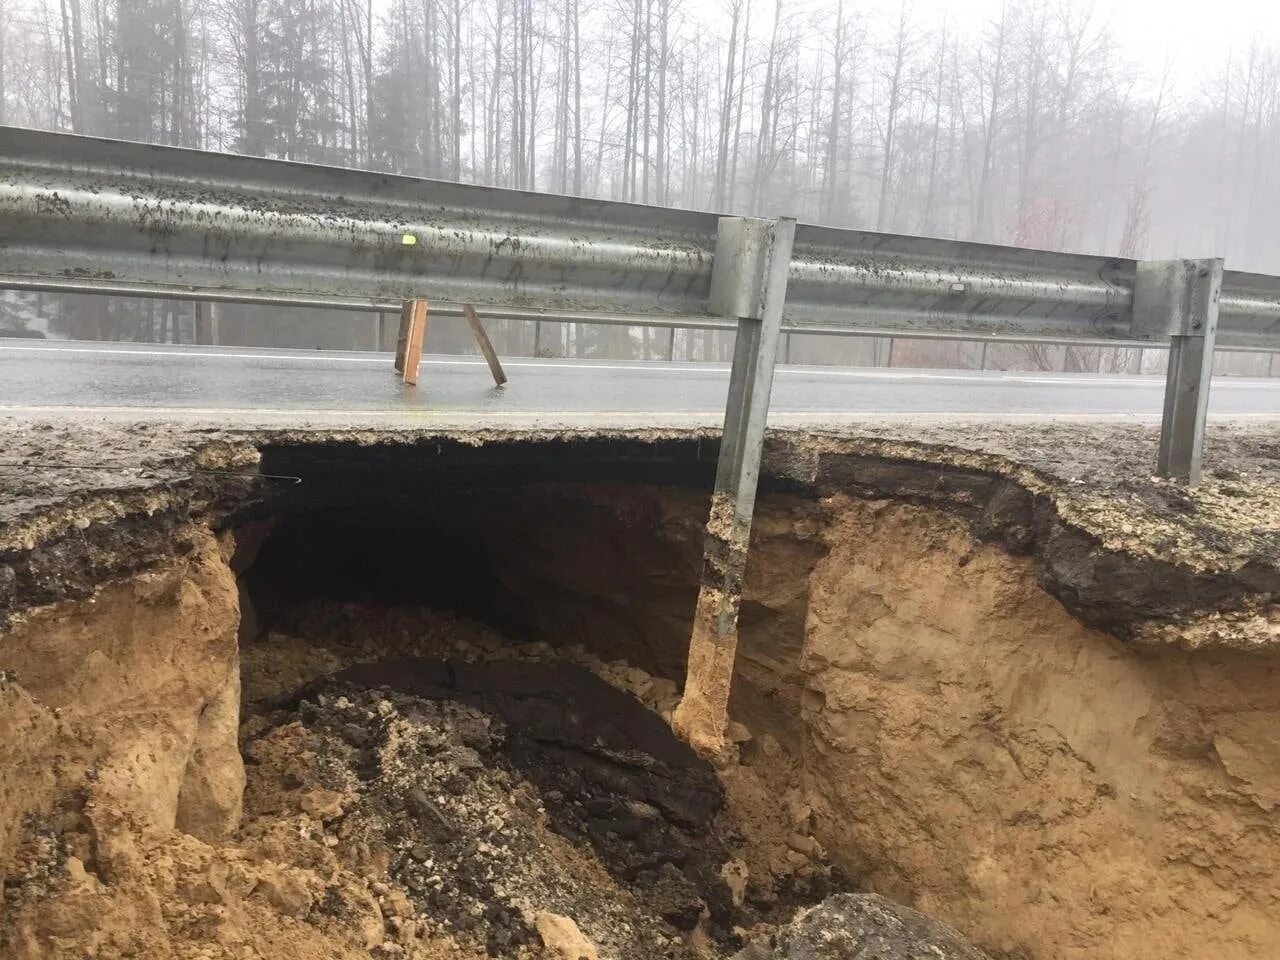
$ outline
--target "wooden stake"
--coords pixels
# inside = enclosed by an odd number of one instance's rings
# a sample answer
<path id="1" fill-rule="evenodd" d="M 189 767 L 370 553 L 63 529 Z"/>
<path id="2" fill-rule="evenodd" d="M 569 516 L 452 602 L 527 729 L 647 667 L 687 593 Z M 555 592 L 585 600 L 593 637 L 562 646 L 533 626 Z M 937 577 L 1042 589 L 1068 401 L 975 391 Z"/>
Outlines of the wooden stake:
<path id="1" fill-rule="evenodd" d="M 411 326 L 413 301 L 407 300 L 402 302 L 396 350 L 395 355 L 394 368 L 396 372 L 403 372 L 409 332 Z"/>
<path id="2" fill-rule="evenodd" d="M 473 304 L 464 304 L 463 311 L 477 344 L 488 365 L 496 385 L 500 386 L 507 382 L 507 378 L 490 340 L 479 319 Z"/>
<path id="3" fill-rule="evenodd" d="M 409 321 L 406 329 L 402 318 L 402 329 L 405 340 L 404 355 L 401 368 L 403 382 L 409 385 L 416 385 L 418 381 L 422 352 L 428 326 L 428 300 L 419 299 L 408 302 Z"/>

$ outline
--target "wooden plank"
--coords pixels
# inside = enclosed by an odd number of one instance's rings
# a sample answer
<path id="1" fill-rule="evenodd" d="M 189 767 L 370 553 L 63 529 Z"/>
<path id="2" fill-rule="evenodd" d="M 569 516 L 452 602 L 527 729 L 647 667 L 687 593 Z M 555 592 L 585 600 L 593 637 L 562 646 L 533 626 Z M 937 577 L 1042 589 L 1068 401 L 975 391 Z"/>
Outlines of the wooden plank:
<path id="1" fill-rule="evenodd" d="M 403 372 L 411 322 L 413 301 L 407 300 L 402 302 L 394 367 L 397 372 Z"/>
<path id="2" fill-rule="evenodd" d="M 405 354 L 402 374 L 403 382 L 409 385 L 417 385 L 422 354 L 428 323 L 428 301 L 420 299 L 411 301 L 409 328 L 407 332 Z"/>
<path id="3" fill-rule="evenodd" d="M 496 385 L 501 386 L 507 382 L 507 378 L 491 342 L 484 329 L 473 305 L 465 303 L 463 311 L 477 344 L 487 363 Z"/>

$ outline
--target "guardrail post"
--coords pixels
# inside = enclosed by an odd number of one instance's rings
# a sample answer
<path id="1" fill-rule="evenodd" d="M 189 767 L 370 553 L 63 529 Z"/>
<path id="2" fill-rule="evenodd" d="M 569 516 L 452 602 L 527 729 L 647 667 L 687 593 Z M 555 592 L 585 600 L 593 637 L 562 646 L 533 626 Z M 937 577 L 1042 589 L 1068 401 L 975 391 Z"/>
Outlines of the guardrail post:
<path id="1" fill-rule="evenodd" d="M 720 219 L 711 282 L 710 311 L 737 319 L 735 349 L 717 470 L 706 535 L 700 590 L 691 634 L 684 695 L 672 718 L 674 730 L 703 755 L 717 756 L 723 750 L 729 695 L 737 648 L 737 624 L 768 409 L 796 223 L 793 218 L 770 220 L 725 217 Z"/>
<path id="2" fill-rule="evenodd" d="M 1157 467 L 1159 474 L 1196 485 L 1200 478 L 1204 433 L 1212 371 L 1223 270 L 1222 258 L 1139 262 L 1134 287 L 1134 330 L 1140 334 L 1170 337 L 1170 350 Z"/>

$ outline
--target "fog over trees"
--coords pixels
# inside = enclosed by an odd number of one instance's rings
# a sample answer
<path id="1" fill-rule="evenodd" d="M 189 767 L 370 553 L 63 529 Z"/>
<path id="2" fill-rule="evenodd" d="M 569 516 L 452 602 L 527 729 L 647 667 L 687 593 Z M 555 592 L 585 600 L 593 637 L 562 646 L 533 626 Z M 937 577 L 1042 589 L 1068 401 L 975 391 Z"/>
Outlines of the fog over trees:
<path id="1" fill-rule="evenodd" d="M 1154 67 L 1130 62 L 1089 0 L 1010 1 L 988 18 L 925 15 L 907 3 L 870 9 L 851 0 L 596 0 L 0 0 L 0 122 L 513 187 L 757 215 L 789 214 L 833 225 L 1137 257 L 1220 255 L 1235 269 L 1280 273 L 1280 43 L 1260 40 L 1233 50 L 1189 81 L 1176 61 Z M 56 314 L 53 334 L 189 340 L 195 328 L 192 305 L 89 304 L 84 298 L 8 298 L 9 325 L 26 310 Z M 668 333 L 547 326 L 535 348 L 548 353 L 664 356 Z M 990 365 L 1133 369 L 1132 351 L 993 348 Z M 370 346 L 369 320 L 310 315 L 278 324 L 328 345 Z M 887 362 L 887 343 L 796 337 L 791 359 Z M 892 363 L 973 365 L 976 346 L 898 342 Z M 223 328 L 246 342 L 278 342 L 260 332 L 262 312 L 223 306 Z M 690 332 L 677 335 L 676 356 L 724 356 L 723 336 Z M 507 350 L 531 352 L 533 333 L 527 324 L 498 328 Z M 1266 373 L 1266 359 L 1234 358 L 1250 372 Z"/>

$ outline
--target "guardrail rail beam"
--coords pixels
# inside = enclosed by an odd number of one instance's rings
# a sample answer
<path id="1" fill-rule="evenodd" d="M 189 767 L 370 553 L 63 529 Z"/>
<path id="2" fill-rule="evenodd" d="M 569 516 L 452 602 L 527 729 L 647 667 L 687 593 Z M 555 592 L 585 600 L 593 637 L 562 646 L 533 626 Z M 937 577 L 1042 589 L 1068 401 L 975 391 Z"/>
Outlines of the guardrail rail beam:
<path id="1" fill-rule="evenodd" d="M 464 315 L 468 303 L 488 318 L 534 322 L 537 346 L 545 323 L 601 323 L 669 329 L 681 329 L 734 330 L 737 316 L 710 313 L 711 289 L 731 276 L 713 266 L 727 219 L 710 213 L 436 181 L 404 176 L 0 126 L 0 288 L 320 307 L 393 314 L 406 299 L 430 295 L 433 317 Z M 801 224 L 794 228 L 780 330 L 789 333 L 1142 347 L 1172 347 L 1159 470 L 1194 483 L 1198 476 L 1213 348 L 1280 352 L 1280 277 L 1223 270 L 1220 260 L 1155 262 Z M 1210 264 L 1193 284 L 1186 264 Z M 216 320 L 200 323 L 202 336 L 216 339 Z"/>

